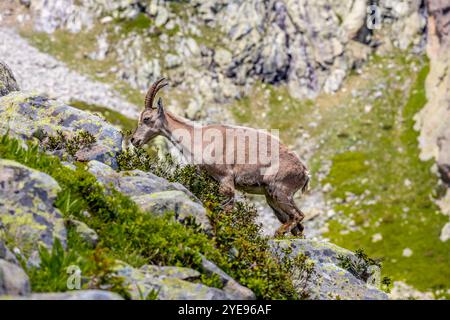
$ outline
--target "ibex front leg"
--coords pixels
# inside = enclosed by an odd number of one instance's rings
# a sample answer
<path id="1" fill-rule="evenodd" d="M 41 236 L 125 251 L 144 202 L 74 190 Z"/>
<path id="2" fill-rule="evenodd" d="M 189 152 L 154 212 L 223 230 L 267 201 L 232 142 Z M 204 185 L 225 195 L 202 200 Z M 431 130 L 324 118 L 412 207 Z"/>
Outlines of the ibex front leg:
<path id="1" fill-rule="evenodd" d="M 219 180 L 220 185 L 219 190 L 219 192 L 227 198 L 222 204 L 222 205 L 226 211 L 231 211 L 233 208 L 235 197 L 235 191 L 234 178 L 231 176 L 227 176 L 220 179 Z"/>
<path id="2" fill-rule="evenodd" d="M 293 193 L 287 191 L 282 188 L 277 186 L 277 187 L 268 188 L 266 194 L 266 198 L 268 202 L 274 211 L 277 216 L 279 220 L 282 224 L 275 233 L 275 237 L 281 236 L 291 231 L 294 236 L 303 236 L 303 227 L 301 223 L 304 217 L 304 215 L 301 210 L 298 209 L 293 199 Z"/>

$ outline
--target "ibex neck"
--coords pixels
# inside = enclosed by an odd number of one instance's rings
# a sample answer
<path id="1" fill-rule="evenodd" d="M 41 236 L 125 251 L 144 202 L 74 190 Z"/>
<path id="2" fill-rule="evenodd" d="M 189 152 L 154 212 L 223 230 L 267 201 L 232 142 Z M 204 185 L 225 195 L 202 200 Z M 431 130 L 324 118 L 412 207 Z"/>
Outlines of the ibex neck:
<path id="1" fill-rule="evenodd" d="M 166 123 L 165 127 L 168 132 L 175 132 L 173 131 L 182 129 L 187 130 L 190 132 L 194 130 L 194 124 L 190 121 L 187 119 L 180 116 L 178 116 L 170 112 L 166 112 L 165 115 L 166 119 Z"/>
<path id="2" fill-rule="evenodd" d="M 176 115 L 170 112 L 166 112 L 165 115 L 166 121 L 163 132 L 165 137 L 169 139 L 173 144 L 182 149 L 183 152 L 186 157 L 191 157 L 194 149 L 194 130 L 202 127 L 193 123 L 187 119 Z"/>

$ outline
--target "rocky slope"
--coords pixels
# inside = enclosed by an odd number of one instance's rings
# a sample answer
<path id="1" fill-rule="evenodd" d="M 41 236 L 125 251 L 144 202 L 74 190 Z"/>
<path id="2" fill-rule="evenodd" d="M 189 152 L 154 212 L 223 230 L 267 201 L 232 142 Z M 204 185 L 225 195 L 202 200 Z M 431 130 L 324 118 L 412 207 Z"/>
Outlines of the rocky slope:
<path id="1" fill-rule="evenodd" d="M 187 113 L 194 118 L 206 112 L 211 116 L 215 115 L 214 109 L 208 106 L 246 95 L 255 83 L 286 84 L 292 97 L 313 98 L 322 92 L 332 93 L 338 90 L 352 69 L 365 61 L 371 52 L 389 50 L 394 47 L 405 49 L 412 45 L 418 51 L 423 50 L 425 36 L 423 32 L 426 25 L 425 8 L 422 1 L 380 1 L 376 10 L 367 12 L 371 1 L 300 1 L 296 0 L 274 1 L 191 1 L 187 4 L 176 1 L 116 1 L 112 2 L 60 0 L 51 2 L 36 0 L 30 2 L 29 9 L 9 8 L 19 12 L 17 18 L 24 24 L 57 40 L 64 32 L 68 33 L 65 45 L 70 47 L 72 42 L 86 42 L 86 37 L 78 39 L 77 34 L 88 33 L 89 39 L 84 52 L 75 52 L 74 60 L 90 60 L 103 76 L 107 75 L 126 82 L 136 89 L 143 90 L 164 71 L 181 93 L 187 90 L 192 93 L 188 99 L 174 99 L 174 105 L 188 106 Z M 373 21 L 369 29 L 366 25 L 366 20 Z"/>

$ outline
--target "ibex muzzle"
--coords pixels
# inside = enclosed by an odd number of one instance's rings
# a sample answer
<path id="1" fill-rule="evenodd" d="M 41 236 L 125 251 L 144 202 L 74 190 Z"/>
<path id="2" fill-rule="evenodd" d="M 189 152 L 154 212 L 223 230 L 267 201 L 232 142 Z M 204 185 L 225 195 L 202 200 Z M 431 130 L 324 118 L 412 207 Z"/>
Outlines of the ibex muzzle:
<path id="1" fill-rule="evenodd" d="M 220 183 L 220 192 L 230 198 L 225 205 L 229 206 L 233 203 L 236 188 L 253 194 L 264 194 L 269 205 L 274 211 L 282 225 L 276 232 L 276 237 L 290 231 L 295 235 L 302 235 L 303 227 L 301 222 L 305 216 L 293 201 L 294 195 L 298 190 L 305 192 L 309 184 L 308 170 L 295 153 L 291 151 L 275 137 L 264 131 L 251 128 L 216 124 L 202 126 L 164 110 L 160 97 L 156 107 L 153 106 L 156 93 L 167 84 L 163 78 L 153 84 L 148 91 L 145 100 L 145 107 L 140 117 L 138 127 L 131 137 L 131 143 L 136 146 L 141 146 L 158 135 L 162 135 L 171 141 L 188 158 L 192 159 L 209 173 L 216 180 Z M 266 162 L 257 157 L 255 161 L 242 161 L 238 159 L 250 159 L 270 145 L 270 153 L 272 161 Z M 256 140 L 251 140 L 241 145 L 238 141 L 247 141 L 246 137 L 256 137 Z"/>

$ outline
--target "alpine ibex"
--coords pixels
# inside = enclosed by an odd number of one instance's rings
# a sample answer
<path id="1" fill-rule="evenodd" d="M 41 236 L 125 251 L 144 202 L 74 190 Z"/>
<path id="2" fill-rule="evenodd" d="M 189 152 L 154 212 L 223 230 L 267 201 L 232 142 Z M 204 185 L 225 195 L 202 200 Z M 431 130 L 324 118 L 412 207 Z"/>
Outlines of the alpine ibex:
<path id="1" fill-rule="evenodd" d="M 305 216 L 295 203 L 293 197 L 296 192 L 301 189 L 302 193 L 307 190 L 310 178 L 306 167 L 295 153 L 290 150 L 271 134 L 251 128 L 216 124 L 202 126 L 165 110 L 161 98 L 158 99 L 157 106 L 153 106 L 155 96 L 160 89 L 167 85 L 163 78 L 155 82 L 149 89 L 145 98 L 145 107 L 140 116 L 138 127 L 132 135 L 130 140 L 133 145 L 139 147 L 160 134 L 167 138 L 189 158 L 193 159 L 213 177 L 220 185 L 220 192 L 228 197 L 227 206 L 234 201 L 235 188 L 254 194 L 264 194 L 269 205 L 274 211 L 282 226 L 276 231 L 275 237 L 291 231 L 293 235 L 301 236 L 303 231 L 302 221 Z M 260 158 L 253 162 L 247 160 L 262 150 L 270 149 L 268 154 L 274 161 L 263 162 Z M 252 142 L 247 143 L 247 137 L 258 137 Z M 238 142 L 244 140 L 244 146 L 239 149 Z M 211 148 L 212 135 L 216 141 Z M 210 157 L 203 158 L 206 150 Z M 263 141 L 263 143 L 254 142 L 257 140 Z M 247 161 L 238 161 L 243 159 Z"/>

